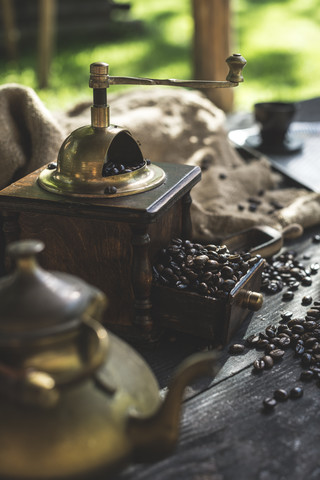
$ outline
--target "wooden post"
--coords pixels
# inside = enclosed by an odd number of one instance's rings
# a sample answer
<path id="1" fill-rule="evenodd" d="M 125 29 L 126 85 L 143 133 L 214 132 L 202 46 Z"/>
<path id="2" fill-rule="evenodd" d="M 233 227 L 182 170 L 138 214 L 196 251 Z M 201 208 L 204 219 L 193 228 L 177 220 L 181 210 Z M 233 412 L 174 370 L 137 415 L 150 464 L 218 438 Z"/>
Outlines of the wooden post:
<path id="1" fill-rule="evenodd" d="M 50 66 L 52 58 L 54 40 L 55 36 L 56 0 L 38 0 L 39 17 L 38 44 L 39 59 L 38 74 L 38 78 L 39 88 L 44 88 L 48 86 L 48 81 Z"/>
<path id="2" fill-rule="evenodd" d="M 10 0 L 1 0 L 2 13 L 3 19 L 3 24 L 5 37 L 6 49 L 10 59 L 17 59 L 17 28 L 15 23 L 15 19 L 13 2 Z"/>
<path id="3" fill-rule="evenodd" d="M 192 0 L 194 23 L 194 73 L 196 79 L 213 80 L 225 80 L 228 70 L 225 59 L 234 52 L 230 52 L 230 0 Z M 227 113 L 233 110 L 233 88 L 226 89 L 207 89 L 203 91 L 212 102 Z"/>

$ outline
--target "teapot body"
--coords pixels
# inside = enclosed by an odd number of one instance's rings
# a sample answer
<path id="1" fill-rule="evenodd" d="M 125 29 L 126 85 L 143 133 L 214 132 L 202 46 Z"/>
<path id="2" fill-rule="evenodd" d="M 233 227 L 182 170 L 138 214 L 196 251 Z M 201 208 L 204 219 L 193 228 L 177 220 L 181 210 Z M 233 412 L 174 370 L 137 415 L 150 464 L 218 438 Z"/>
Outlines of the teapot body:
<path id="1" fill-rule="evenodd" d="M 0 445 L 0 478 L 23 480 L 77 478 L 92 478 L 93 474 L 103 473 L 104 477 L 129 463 L 134 454 L 134 446 L 126 431 L 126 422 L 131 411 L 146 416 L 152 415 L 161 404 L 156 380 L 142 358 L 125 343 L 110 333 L 110 350 L 107 361 L 90 377 L 79 383 L 64 387 L 55 405 L 45 408 L 40 408 L 33 405 L 26 405 L 13 401 L 4 395 L 0 396 L 0 422 L 1 426 Z"/>

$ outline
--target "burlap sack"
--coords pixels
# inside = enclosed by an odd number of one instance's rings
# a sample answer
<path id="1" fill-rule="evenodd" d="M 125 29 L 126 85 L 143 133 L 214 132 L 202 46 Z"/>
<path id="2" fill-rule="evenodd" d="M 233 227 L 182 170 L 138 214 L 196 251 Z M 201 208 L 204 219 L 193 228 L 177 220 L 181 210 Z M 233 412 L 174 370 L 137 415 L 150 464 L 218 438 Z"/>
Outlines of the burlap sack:
<path id="1" fill-rule="evenodd" d="M 199 92 L 168 88 L 139 88 L 108 97 L 111 108 L 111 123 L 126 127 L 140 143 L 144 156 L 154 162 L 166 162 L 199 165 L 202 170 L 202 181 L 192 189 L 192 217 L 195 237 L 204 241 L 222 237 L 257 224 L 268 224 L 280 229 L 289 223 L 298 221 L 306 227 L 320 223 L 320 197 L 301 188 L 280 188 L 281 176 L 275 175 L 266 157 L 248 161 L 239 156 L 229 143 L 225 129 L 225 115 Z M 79 127 L 90 123 L 90 102 L 76 106 L 69 112 L 48 112 L 32 89 L 16 85 L 6 85 L 0 89 L 0 117 L 1 127 L 0 147 L 2 167 L 0 175 L 0 184 L 2 188 L 17 178 L 56 158 L 60 145 L 67 134 Z"/>
<path id="2" fill-rule="evenodd" d="M 65 132 L 59 126 L 57 122 L 40 100 L 38 96 L 32 89 L 15 84 L 9 84 L 0 87 L 0 156 L 1 160 L 0 179 L 0 188 L 3 188 L 16 179 L 20 178 L 33 171 L 48 162 L 53 161 L 56 157 L 59 146 L 63 140 Z"/>

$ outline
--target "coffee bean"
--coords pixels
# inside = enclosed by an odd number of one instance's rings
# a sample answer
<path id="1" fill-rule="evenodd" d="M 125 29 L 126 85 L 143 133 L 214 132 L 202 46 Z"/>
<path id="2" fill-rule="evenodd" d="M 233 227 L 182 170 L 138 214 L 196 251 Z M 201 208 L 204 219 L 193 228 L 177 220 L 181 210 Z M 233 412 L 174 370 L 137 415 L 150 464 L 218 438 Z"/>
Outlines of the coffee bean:
<path id="1" fill-rule="evenodd" d="M 292 281 L 294 282 L 289 282 L 289 284 L 288 284 L 291 290 L 291 291 L 295 291 L 299 288 L 300 284 L 298 281 Z"/>
<path id="2" fill-rule="evenodd" d="M 232 278 L 233 274 L 234 274 L 234 270 L 230 267 L 225 265 L 225 266 L 222 267 L 221 271 L 221 275 L 224 279 L 228 279 Z"/>
<path id="3" fill-rule="evenodd" d="M 272 338 L 276 336 L 276 327 L 273 325 L 269 326 L 265 329 L 265 331 L 266 333 L 269 338 Z"/>
<path id="4" fill-rule="evenodd" d="M 314 377 L 314 372 L 311 370 L 305 370 L 301 372 L 300 377 L 301 380 L 306 382 L 311 381 Z"/>
<path id="5" fill-rule="evenodd" d="M 277 343 L 278 346 L 282 348 L 286 348 L 290 345 L 291 341 L 292 340 L 288 337 L 281 337 Z"/>
<path id="6" fill-rule="evenodd" d="M 57 163 L 49 163 L 46 168 L 50 170 L 53 170 L 57 168 Z"/>
<path id="7" fill-rule="evenodd" d="M 304 354 L 305 350 L 304 345 L 298 343 L 295 348 L 295 354 L 298 356 L 300 356 Z"/>
<path id="8" fill-rule="evenodd" d="M 283 295 L 282 298 L 282 299 L 286 301 L 291 301 L 294 297 L 294 292 L 291 290 L 286 291 Z"/>
<path id="9" fill-rule="evenodd" d="M 310 309 L 306 312 L 308 316 L 312 317 L 316 319 L 320 319 L 320 310 L 312 308 Z"/>
<path id="10" fill-rule="evenodd" d="M 303 297 L 301 302 L 303 306 L 310 305 L 312 302 L 312 297 L 309 295 L 307 295 Z"/>
<path id="11" fill-rule="evenodd" d="M 210 258 L 206 255 L 199 255 L 194 258 L 194 264 L 198 266 L 204 266 L 209 259 Z"/>
<path id="12" fill-rule="evenodd" d="M 244 352 L 245 348 L 246 347 L 242 344 L 234 344 L 229 347 L 229 352 L 235 354 L 239 354 Z"/>
<path id="13" fill-rule="evenodd" d="M 275 349 L 270 352 L 270 356 L 275 360 L 279 360 L 284 356 L 285 352 L 284 350 L 280 349 Z"/>
<path id="14" fill-rule="evenodd" d="M 305 347 L 308 348 L 313 348 L 315 344 L 316 344 L 320 345 L 317 341 L 318 340 L 314 337 L 309 337 L 305 342 Z"/>
<path id="15" fill-rule="evenodd" d="M 293 312 L 289 311 L 284 311 L 286 312 L 281 313 L 281 317 L 282 321 L 288 322 L 286 321 L 288 321 L 292 318 Z"/>
<path id="16" fill-rule="evenodd" d="M 315 234 L 312 239 L 313 243 L 320 243 L 320 236 L 319 234 Z"/>
<path id="17" fill-rule="evenodd" d="M 274 409 L 277 403 L 276 399 L 271 397 L 268 397 L 263 400 L 263 405 L 266 410 L 270 410 L 269 411 Z"/>
<path id="18" fill-rule="evenodd" d="M 184 290 L 188 288 L 188 285 L 180 281 L 177 281 L 175 285 L 179 290 Z"/>
<path id="19" fill-rule="evenodd" d="M 295 387 L 290 390 L 290 395 L 289 393 L 290 398 L 294 399 L 301 398 L 303 395 L 303 388 L 299 386 L 298 386 L 296 387 Z"/>
<path id="20" fill-rule="evenodd" d="M 214 273 L 214 272 L 218 272 L 220 268 L 220 266 L 219 262 L 215 260 L 210 259 L 206 262 L 205 266 L 207 269 Z"/>
<path id="21" fill-rule="evenodd" d="M 270 355 L 266 355 L 260 359 L 264 362 L 266 370 L 267 369 L 271 369 L 273 367 L 274 363 L 274 362 L 273 358 Z"/>
<path id="22" fill-rule="evenodd" d="M 262 371 L 265 367 L 265 363 L 262 359 L 258 359 L 253 362 L 253 368 L 257 371 Z"/>
<path id="23" fill-rule="evenodd" d="M 266 345 L 265 349 L 265 353 L 267 354 L 271 352 L 271 351 L 276 349 L 276 345 L 272 343 L 268 343 L 270 344 Z"/>
<path id="24" fill-rule="evenodd" d="M 256 348 L 259 350 L 264 350 L 269 343 L 270 342 L 266 339 L 264 339 L 260 338 L 256 344 Z"/>
<path id="25" fill-rule="evenodd" d="M 301 365 L 304 367 L 309 367 L 311 363 L 312 359 L 312 355 L 309 353 L 303 353 L 301 357 Z"/>
<path id="26" fill-rule="evenodd" d="M 304 286 L 310 286 L 312 285 L 312 281 L 311 277 L 307 276 L 305 277 L 301 280 L 301 284 Z"/>
<path id="27" fill-rule="evenodd" d="M 299 324 L 294 324 L 292 328 L 292 332 L 297 333 L 300 335 L 300 334 L 304 333 L 305 330 L 304 329 L 303 325 Z"/>
<path id="28" fill-rule="evenodd" d="M 252 346 L 250 347 L 255 347 L 257 343 L 258 343 L 260 339 L 259 335 L 256 335 L 254 334 L 247 337 L 246 341 L 247 345 Z"/>
<path id="29" fill-rule="evenodd" d="M 236 283 L 235 281 L 231 279 L 227 279 L 222 285 L 223 290 L 229 292 L 235 287 Z"/>
<path id="30" fill-rule="evenodd" d="M 274 392 L 274 398 L 279 401 L 285 401 L 289 398 L 289 394 L 288 394 L 287 390 L 283 389 L 279 389 Z"/>
<path id="31" fill-rule="evenodd" d="M 310 265 L 311 274 L 315 274 L 319 271 L 320 265 L 317 263 L 313 263 L 315 264 Z"/>

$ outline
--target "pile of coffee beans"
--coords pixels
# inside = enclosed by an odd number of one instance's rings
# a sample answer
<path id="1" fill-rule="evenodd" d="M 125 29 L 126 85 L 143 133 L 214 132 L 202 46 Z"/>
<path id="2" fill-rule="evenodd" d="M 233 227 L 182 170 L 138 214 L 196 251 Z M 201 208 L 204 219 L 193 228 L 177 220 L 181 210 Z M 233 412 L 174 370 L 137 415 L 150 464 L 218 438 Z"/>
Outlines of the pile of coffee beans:
<path id="1" fill-rule="evenodd" d="M 243 353 L 248 348 L 254 348 L 258 351 L 263 351 L 263 354 L 253 362 L 253 371 L 258 372 L 272 368 L 274 364 L 282 359 L 288 350 L 293 351 L 294 357 L 298 359 L 302 370 L 300 374 L 300 382 L 307 382 L 315 381 L 318 387 L 320 387 L 320 301 L 314 301 L 312 306 L 308 309 L 304 317 L 294 317 L 292 311 L 287 311 L 283 312 L 278 325 L 270 325 L 265 328 L 265 331 L 257 334 L 251 335 L 245 340 L 245 344 L 235 344 L 230 346 L 229 352 L 234 355 Z M 263 402 L 264 407 L 269 410 L 274 408 L 278 401 L 283 401 L 289 398 L 300 398 L 303 394 L 303 387 L 300 385 L 294 387 L 289 391 L 282 389 L 275 391 L 272 397 L 266 398 Z"/>
<path id="2" fill-rule="evenodd" d="M 108 162 L 103 165 L 102 176 L 105 177 L 112 176 L 129 173 L 139 169 L 145 165 L 150 165 L 150 162 L 151 163 L 149 159 L 144 159 L 141 163 L 133 165 L 127 165 L 120 163 L 116 163 Z"/>
<path id="3" fill-rule="evenodd" d="M 252 257 L 250 253 L 231 253 L 225 245 L 218 246 L 213 244 L 203 245 L 199 243 L 194 243 L 189 240 L 184 240 L 176 238 L 171 241 L 167 248 L 161 250 L 158 261 L 153 269 L 154 275 L 154 281 L 158 284 L 172 287 L 180 290 L 184 290 L 196 293 L 213 298 L 222 299 L 227 299 L 229 293 L 235 286 L 240 279 L 244 275 L 259 261 L 261 257 L 257 255 Z"/>
<path id="4" fill-rule="evenodd" d="M 312 276 L 316 274 L 320 267 L 318 263 L 313 263 L 309 266 L 306 267 L 300 260 L 297 260 L 297 252 L 289 250 L 281 254 L 272 258 L 267 264 L 262 275 L 262 279 L 261 290 L 268 294 L 276 294 L 285 289 L 283 296 L 283 300 L 292 300 L 294 297 L 294 292 L 298 289 L 300 285 L 309 286 L 312 284 Z M 309 256 L 304 256 L 303 260 L 308 260 Z"/>

